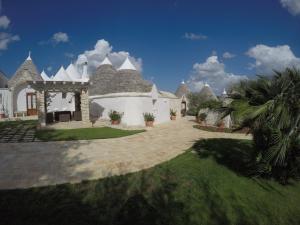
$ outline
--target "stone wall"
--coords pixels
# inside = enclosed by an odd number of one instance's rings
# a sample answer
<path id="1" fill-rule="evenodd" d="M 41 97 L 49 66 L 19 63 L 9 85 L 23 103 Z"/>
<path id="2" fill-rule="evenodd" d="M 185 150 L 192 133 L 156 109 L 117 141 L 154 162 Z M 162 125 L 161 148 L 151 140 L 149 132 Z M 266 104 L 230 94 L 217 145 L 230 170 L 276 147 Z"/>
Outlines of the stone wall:
<path id="1" fill-rule="evenodd" d="M 209 126 L 217 126 L 217 123 L 221 120 L 222 116 L 221 113 L 207 108 L 205 109 L 201 109 L 198 114 L 198 117 L 201 113 L 205 113 L 207 115 L 206 120 L 206 125 Z M 226 128 L 230 128 L 232 124 L 230 116 L 226 116 L 223 120 Z"/>
<path id="2" fill-rule="evenodd" d="M 46 116 L 45 99 L 45 91 L 41 90 L 43 91 L 37 91 L 37 105 L 38 115 L 38 119 L 40 126 L 46 126 Z"/>
<path id="3" fill-rule="evenodd" d="M 90 121 L 89 108 L 89 97 L 88 90 L 86 89 L 82 89 L 81 92 L 81 105 L 82 121 L 84 122 L 88 122 Z"/>

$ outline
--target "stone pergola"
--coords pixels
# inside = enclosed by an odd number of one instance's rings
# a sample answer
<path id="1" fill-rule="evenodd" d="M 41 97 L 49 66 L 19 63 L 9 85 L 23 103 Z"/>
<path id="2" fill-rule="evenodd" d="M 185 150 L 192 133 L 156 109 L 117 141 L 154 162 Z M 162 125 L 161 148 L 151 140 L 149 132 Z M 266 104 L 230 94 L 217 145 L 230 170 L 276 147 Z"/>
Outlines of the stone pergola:
<path id="1" fill-rule="evenodd" d="M 28 83 L 37 93 L 37 103 L 38 119 L 40 126 L 46 126 L 46 115 L 47 111 L 46 100 L 47 92 L 75 92 L 80 93 L 80 108 L 82 116 L 82 121 L 85 122 L 89 122 L 89 96 L 88 92 L 89 82 L 62 81 L 29 81 Z"/>

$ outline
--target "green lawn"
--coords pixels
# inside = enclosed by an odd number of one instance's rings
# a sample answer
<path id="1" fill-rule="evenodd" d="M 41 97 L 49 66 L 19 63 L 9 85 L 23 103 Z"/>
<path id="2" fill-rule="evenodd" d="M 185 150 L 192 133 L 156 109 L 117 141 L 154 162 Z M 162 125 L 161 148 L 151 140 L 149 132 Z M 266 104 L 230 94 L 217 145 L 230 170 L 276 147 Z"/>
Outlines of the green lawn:
<path id="1" fill-rule="evenodd" d="M 128 175 L 92 181 L 87 181 L 74 185 L 70 184 L 22 190 L 0 191 L 0 224 L 11 224 L 33 225 L 42 224 L 85 224 L 147 224 L 151 225 L 160 224 L 164 225 L 231 224 L 238 225 L 257 224 L 283 225 L 300 224 L 300 182 L 293 182 L 289 185 L 283 186 L 271 180 L 254 179 L 247 176 L 249 168 L 248 162 L 252 149 L 251 142 L 247 141 L 223 139 L 212 139 L 198 142 L 191 151 L 185 153 L 170 161 L 148 170 Z"/>
<path id="2" fill-rule="evenodd" d="M 103 127 L 99 128 L 90 128 L 74 129 L 70 129 L 48 130 L 37 130 L 36 135 L 38 139 L 45 141 L 51 141 L 72 140 L 82 140 L 99 139 L 116 138 L 135 134 L 143 132 L 145 130 L 126 130 L 116 129 L 108 127 Z"/>

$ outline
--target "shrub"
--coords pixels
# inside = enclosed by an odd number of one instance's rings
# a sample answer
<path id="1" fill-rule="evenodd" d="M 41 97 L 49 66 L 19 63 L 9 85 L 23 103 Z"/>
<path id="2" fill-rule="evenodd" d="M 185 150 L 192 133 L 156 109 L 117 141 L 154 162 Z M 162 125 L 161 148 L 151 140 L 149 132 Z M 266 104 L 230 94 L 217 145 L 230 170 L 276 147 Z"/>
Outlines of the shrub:
<path id="1" fill-rule="evenodd" d="M 154 121 L 155 120 L 155 116 L 151 113 L 144 113 L 143 116 L 144 116 L 144 120 L 147 121 Z"/>
<path id="2" fill-rule="evenodd" d="M 241 122 L 240 128 L 248 127 L 253 136 L 254 144 L 256 151 L 254 156 L 256 167 L 255 175 L 258 175 L 277 178 L 282 183 L 287 183 L 288 178 L 299 178 L 300 176 L 300 92 L 300 71 L 295 69 L 287 69 L 283 72 L 275 72 L 274 77 L 264 76 L 259 76 L 257 80 L 253 80 L 244 82 L 237 88 L 238 92 L 231 96 L 234 100 L 226 109 L 226 114 L 237 114 Z M 250 106 L 248 107 L 236 107 L 240 105 Z M 234 104 L 238 101 L 238 104 Z"/>
<path id="3" fill-rule="evenodd" d="M 170 112 L 170 116 L 176 116 L 177 112 L 176 110 L 171 109 Z"/>
<path id="4" fill-rule="evenodd" d="M 109 114 L 109 116 L 112 122 L 113 121 L 121 121 L 121 119 L 123 115 L 123 113 L 120 113 L 116 111 L 112 111 L 112 109 Z"/>
<path id="5" fill-rule="evenodd" d="M 199 113 L 198 119 L 201 121 L 205 121 L 207 117 L 207 114 L 205 113 L 201 113 L 200 115 Z"/>
<path id="6" fill-rule="evenodd" d="M 214 100 L 209 100 L 211 101 L 202 102 L 204 103 L 200 104 L 199 109 L 203 109 L 207 108 L 212 110 L 216 110 L 222 107 L 222 102 Z"/>

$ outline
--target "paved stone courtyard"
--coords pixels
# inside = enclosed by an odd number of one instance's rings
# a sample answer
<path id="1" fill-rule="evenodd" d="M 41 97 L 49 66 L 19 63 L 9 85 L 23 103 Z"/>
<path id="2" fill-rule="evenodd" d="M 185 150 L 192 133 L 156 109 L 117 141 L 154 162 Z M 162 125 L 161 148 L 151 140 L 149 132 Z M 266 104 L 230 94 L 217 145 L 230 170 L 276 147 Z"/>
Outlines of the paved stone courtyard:
<path id="1" fill-rule="evenodd" d="M 0 189 L 27 188 L 27 187 L 49 185 L 70 182 L 79 182 L 83 180 L 102 178 L 109 176 L 129 173 L 152 167 L 163 162 L 171 159 L 182 153 L 193 145 L 195 141 L 201 138 L 231 138 L 248 139 L 252 138 L 243 134 L 217 133 L 208 132 L 193 128 L 194 123 L 185 117 L 176 121 L 160 125 L 143 133 L 116 139 L 104 139 L 84 141 L 52 142 L 10 143 L 0 143 Z"/>
<path id="2" fill-rule="evenodd" d="M 38 141 L 35 136 L 36 129 L 34 126 L 26 124 L 21 124 L 14 127 L 5 127 L 0 129 L 0 143 L 10 143 L 27 142 L 31 142 Z"/>

